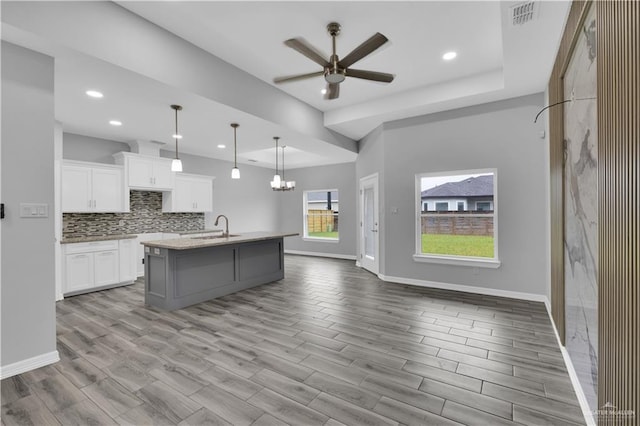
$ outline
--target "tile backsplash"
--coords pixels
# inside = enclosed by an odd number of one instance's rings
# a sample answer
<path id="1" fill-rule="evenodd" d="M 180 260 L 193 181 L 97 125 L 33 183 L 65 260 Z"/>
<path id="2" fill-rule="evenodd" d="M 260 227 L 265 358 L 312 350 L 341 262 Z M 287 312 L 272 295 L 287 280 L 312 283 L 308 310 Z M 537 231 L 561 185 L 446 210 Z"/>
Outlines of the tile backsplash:
<path id="1" fill-rule="evenodd" d="M 164 232 L 195 231 L 204 229 L 205 220 L 204 213 L 162 213 L 162 193 L 150 191 L 130 191 L 130 213 L 64 213 L 62 234 L 63 238 L 69 238 L 89 236 L 100 236 L 114 234 L 130 234 Z"/>

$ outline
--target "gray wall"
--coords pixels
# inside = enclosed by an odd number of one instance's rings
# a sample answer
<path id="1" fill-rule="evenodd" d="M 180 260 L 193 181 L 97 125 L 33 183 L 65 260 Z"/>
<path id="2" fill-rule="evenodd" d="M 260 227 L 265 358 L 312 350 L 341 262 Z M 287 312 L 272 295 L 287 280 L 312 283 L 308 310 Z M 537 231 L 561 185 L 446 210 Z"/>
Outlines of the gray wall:
<path id="1" fill-rule="evenodd" d="M 3 368 L 14 363 L 38 356 L 55 353 L 56 345 L 54 238 L 54 64 L 52 58 L 14 45 L 2 42 L 2 114 L 1 193 L 6 215 L 2 220 L 1 249 L 2 254 L 1 263 L 1 363 Z M 45 218 L 19 218 L 19 203 L 46 203 L 49 207 L 49 216 Z"/>
<path id="2" fill-rule="evenodd" d="M 379 274 L 385 274 L 385 263 L 381 260 L 385 259 L 386 246 L 385 241 L 385 233 L 382 225 L 385 220 L 385 204 L 384 181 L 385 177 L 384 146 L 384 138 L 383 127 L 382 124 L 359 142 L 359 151 L 356 163 L 356 182 L 358 192 L 360 187 L 359 180 L 374 174 L 378 174 L 378 192 L 379 218 L 378 216 L 379 230 L 378 234 L 379 242 Z M 360 254 L 360 236 L 356 235 L 357 247 L 357 254 Z M 360 200 L 358 196 L 357 213 L 357 218 L 359 218 Z"/>
<path id="3" fill-rule="evenodd" d="M 273 173 L 270 169 L 240 164 L 241 180 L 231 180 L 232 163 L 188 154 L 180 154 L 184 172 L 212 176 L 216 177 L 213 183 L 213 213 L 205 213 L 205 228 L 212 228 L 215 218 L 219 214 L 225 214 L 230 220 L 230 232 L 278 231 L 278 200 L 268 185 Z M 63 159 L 114 164 L 112 154 L 123 151 L 129 152 L 130 148 L 128 144 L 69 133 L 63 133 Z M 167 158 L 174 158 L 174 152 L 161 150 L 160 155 Z"/>
<path id="4" fill-rule="evenodd" d="M 301 234 L 296 237 L 285 238 L 285 250 L 291 250 L 349 256 L 355 256 L 357 251 L 357 196 L 355 162 L 333 165 L 295 169 L 286 172 L 287 180 L 296 180 L 296 190 L 287 192 L 274 192 L 273 196 L 278 199 L 278 207 L 280 222 L 279 228 L 285 231 L 294 231 Z M 304 241 L 302 237 L 304 232 L 303 205 L 303 192 L 307 190 L 323 190 L 326 189 L 339 189 L 339 242 Z"/>
<path id="5" fill-rule="evenodd" d="M 377 170 L 383 173 L 380 181 L 382 197 L 380 221 L 384 226 L 380 229 L 385 256 L 381 256 L 381 273 L 387 276 L 546 295 L 547 269 L 548 264 L 545 236 L 548 232 L 545 208 L 547 199 L 545 140 L 539 137 L 544 125 L 533 123 L 534 117 L 543 105 L 543 94 L 538 94 L 384 124 L 382 135 L 366 141 L 357 162 L 358 178 Z M 419 173 L 483 168 L 498 168 L 498 234 L 499 256 L 502 264 L 499 270 L 414 262 L 412 256 L 415 251 L 415 175 Z M 399 211 L 395 214 L 390 213 L 395 207 Z M 380 145 L 384 147 L 380 157 Z"/>
<path id="6" fill-rule="evenodd" d="M 130 149 L 129 144 L 98 138 L 92 137 L 65 132 L 63 135 L 63 158 L 69 160 L 85 161 L 110 164 L 115 164 L 113 154 L 124 151 L 129 153 Z"/>
<path id="7" fill-rule="evenodd" d="M 272 177 L 272 170 L 238 163 L 242 178 L 238 180 L 231 179 L 231 172 L 233 164 L 229 162 L 186 154 L 180 154 L 184 172 L 215 176 L 213 194 L 213 214 L 205 214 L 208 227 L 212 227 L 215 217 L 219 214 L 225 214 L 230 220 L 229 229 L 231 233 L 261 231 L 278 231 L 278 201 L 272 192 L 269 183 Z M 161 151 L 161 156 L 168 158 L 173 158 L 175 153 L 168 151 Z"/>

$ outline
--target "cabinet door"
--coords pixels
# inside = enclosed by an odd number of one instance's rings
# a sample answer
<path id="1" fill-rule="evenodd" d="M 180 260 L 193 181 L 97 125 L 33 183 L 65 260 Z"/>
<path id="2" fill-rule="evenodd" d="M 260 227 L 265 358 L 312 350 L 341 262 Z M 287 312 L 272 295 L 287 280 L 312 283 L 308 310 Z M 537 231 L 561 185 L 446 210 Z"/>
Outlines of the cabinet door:
<path id="1" fill-rule="evenodd" d="M 85 289 L 92 287 L 94 284 L 94 273 L 93 254 L 89 253 L 84 253 L 80 254 L 65 255 L 65 277 L 63 293 L 67 293 Z"/>
<path id="2" fill-rule="evenodd" d="M 137 251 L 135 245 L 137 240 L 133 239 L 119 241 L 120 273 L 120 277 L 119 281 L 122 282 L 134 281 L 137 277 Z"/>
<path id="3" fill-rule="evenodd" d="M 163 160 L 155 160 L 153 167 L 153 177 L 154 187 L 160 189 L 172 189 L 174 184 L 174 174 L 171 170 L 171 161 Z"/>
<path id="4" fill-rule="evenodd" d="M 191 194 L 192 190 L 191 190 L 193 179 L 183 177 L 179 175 L 175 177 L 174 188 L 172 195 L 172 202 L 171 211 L 176 212 L 191 212 L 195 210 L 195 203 Z"/>
<path id="5" fill-rule="evenodd" d="M 154 166 L 154 161 L 150 159 L 131 157 L 128 161 L 129 186 L 143 188 L 153 188 L 154 186 L 153 180 Z"/>
<path id="6" fill-rule="evenodd" d="M 62 193 L 62 212 L 87 212 L 92 210 L 91 168 L 79 166 L 63 166 L 61 179 Z"/>
<path id="7" fill-rule="evenodd" d="M 94 287 L 117 283 L 119 282 L 119 257 L 118 250 L 98 252 L 94 253 Z"/>
<path id="8" fill-rule="evenodd" d="M 93 189 L 94 211 L 101 212 L 123 212 L 123 193 L 122 174 L 121 170 L 93 168 L 92 183 Z"/>
<path id="9" fill-rule="evenodd" d="M 195 211 L 202 212 L 209 212 L 213 210 L 212 201 L 212 193 L 213 189 L 212 185 L 212 181 L 208 179 L 193 179 L 191 186 L 191 195 L 193 200 L 195 204 Z"/>

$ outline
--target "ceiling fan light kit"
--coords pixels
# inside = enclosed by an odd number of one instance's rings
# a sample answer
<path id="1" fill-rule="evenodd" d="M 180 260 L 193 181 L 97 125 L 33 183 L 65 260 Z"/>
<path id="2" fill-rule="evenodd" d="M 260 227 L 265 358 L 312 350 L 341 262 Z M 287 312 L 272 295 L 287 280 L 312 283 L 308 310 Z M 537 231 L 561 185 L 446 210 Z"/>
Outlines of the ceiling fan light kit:
<path id="1" fill-rule="evenodd" d="M 383 34 L 377 33 L 362 43 L 340 61 L 336 51 L 336 38 L 341 29 L 340 23 L 332 22 L 327 25 L 327 30 L 332 39 L 332 54 L 327 61 L 316 49 L 301 38 L 294 38 L 284 41 L 285 45 L 297 51 L 323 67 L 323 71 L 275 78 L 274 83 L 278 84 L 311 78 L 323 75 L 327 84 L 325 99 L 335 99 L 339 97 L 339 84 L 349 77 L 386 83 L 393 82 L 394 74 L 373 71 L 353 69 L 349 67 L 384 45 L 389 40 Z"/>

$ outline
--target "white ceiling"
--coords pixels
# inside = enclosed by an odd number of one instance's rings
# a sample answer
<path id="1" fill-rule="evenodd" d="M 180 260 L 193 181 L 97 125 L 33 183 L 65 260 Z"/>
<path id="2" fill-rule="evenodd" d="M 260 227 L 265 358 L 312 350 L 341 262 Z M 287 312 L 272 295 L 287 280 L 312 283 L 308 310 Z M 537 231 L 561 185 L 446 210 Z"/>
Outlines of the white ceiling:
<path id="1" fill-rule="evenodd" d="M 354 68 L 394 73 L 396 77 L 390 85 L 349 78 L 341 85 L 340 99 L 324 100 L 320 92 L 324 85 L 323 77 L 275 86 L 324 112 L 324 125 L 357 141 L 383 122 L 543 91 L 547 83 L 570 2 L 564 1 L 537 2 L 538 11 L 535 21 L 513 28 L 508 19 L 509 7 L 520 2 L 470 1 L 353 1 L 283 1 L 279 2 L 215 1 L 119 1 L 121 6 L 270 84 L 274 77 L 316 71 L 321 67 L 282 43 L 288 38 L 302 37 L 328 56 L 332 44 L 325 27 L 330 21 L 338 21 L 343 27 L 337 41 L 337 53 L 342 57 L 377 31 L 384 34 L 391 40 L 382 48 L 355 64 Z M 287 165 L 298 167 L 355 161 L 355 153 L 194 94 L 185 92 L 94 58 L 58 49 L 56 55 L 56 118 L 71 132 L 121 141 L 140 139 L 167 142 L 167 149 L 173 149 L 173 112 L 168 106 L 173 103 L 183 104 L 184 110 L 180 113 L 181 151 L 232 161 L 232 130 L 228 123 L 238 122 L 238 153 L 240 163 L 254 158 L 259 166 L 273 167 L 273 136 L 278 135 L 291 149 L 287 151 Z M 93 86 L 106 93 L 102 100 L 88 99 L 83 92 Z M 19 44 L 22 33 L 3 29 L 3 37 Z M 450 50 L 456 50 L 459 56 L 451 62 L 442 61 L 441 55 Z M 125 124 L 118 128 L 107 125 L 109 119 L 119 119 Z M 227 150 L 216 149 L 217 143 L 226 143 Z"/>

